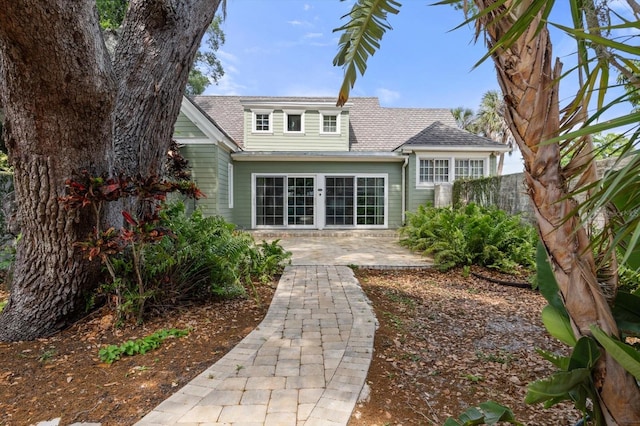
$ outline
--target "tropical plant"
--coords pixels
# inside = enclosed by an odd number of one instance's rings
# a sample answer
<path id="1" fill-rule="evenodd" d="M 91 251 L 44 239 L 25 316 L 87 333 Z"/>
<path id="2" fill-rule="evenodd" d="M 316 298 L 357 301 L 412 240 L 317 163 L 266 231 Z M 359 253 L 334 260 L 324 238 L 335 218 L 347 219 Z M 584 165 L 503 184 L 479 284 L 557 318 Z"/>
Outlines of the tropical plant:
<path id="1" fill-rule="evenodd" d="M 461 414 L 458 419 L 449 418 L 445 421 L 444 426 L 469 426 L 485 424 L 492 425 L 504 422 L 518 426 L 522 426 L 522 424 L 516 420 L 512 410 L 493 401 L 488 401 L 483 403 L 482 403 L 477 407 L 471 407 Z"/>
<path id="2" fill-rule="evenodd" d="M 474 122 L 474 129 L 480 134 L 488 138 L 511 147 L 513 144 L 513 138 L 505 117 L 505 106 L 500 92 L 496 90 L 490 90 L 483 95 L 479 109 Z M 503 170 L 505 153 L 500 153 L 497 169 L 497 175 L 501 175 Z"/>
<path id="3" fill-rule="evenodd" d="M 137 252 L 133 250 L 120 251 L 107 256 L 113 272 L 111 281 L 102 286 L 101 292 L 108 294 L 107 300 L 121 300 L 117 311 L 123 320 L 130 317 L 138 318 L 150 311 L 163 311 L 187 302 L 215 297 L 230 298 L 246 295 L 245 286 L 253 286 L 253 281 L 268 282 L 277 274 L 281 272 L 291 255 L 277 242 L 257 244 L 249 233 L 236 231 L 235 226 L 220 217 L 204 217 L 201 211 L 197 210 L 187 216 L 183 202 L 175 202 L 162 207 L 156 227 L 165 231 L 160 239 L 151 244 L 139 245 Z"/>
<path id="4" fill-rule="evenodd" d="M 474 111 L 471 109 L 460 106 L 450 110 L 459 128 L 462 129 L 473 132 L 476 130 L 474 124 L 476 117 Z"/>
<path id="5" fill-rule="evenodd" d="M 629 139 L 622 134 L 614 133 L 609 133 L 603 134 L 599 132 L 592 135 L 594 147 L 594 152 L 596 159 L 605 159 L 619 156 L 629 144 Z"/>
<path id="6" fill-rule="evenodd" d="M 563 307 L 566 311 L 574 338 L 595 336 L 600 328 L 611 339 L 620 338 L 620 332 L 605 294 L 612 297 L 616 295 L 618 272 L 615 246 L 623 245 L 623 264 L 640 254 L 640 215 L 636 214 L 640 201 L 637 189 L 640 166 L 640 156 L 634 148 L 639 132 L 640 112 L 635 110 L 598 123 L 604 113 L 632 98 L 640 86 L 635 62 L 640 54 L 635 39 L 640 6 L 635 0 L 626 0 L 631 10 L 627 14 L 614 11 L 608 2 L 570 0 L 571 26 L 548 23 L 554 0 L 475 0 L 476 12 L 467 22 L 475 22 L 478 36 L 483 35 L 489 50 L 482 60 L 492 58 L 505 102 L 505 115 L 514 138 L 523 155 L 526 181 L 537 221 L 541 240 L 548 255 Z M 343 32 L 334 64 L 344 66 L 345 76 L 338 98 L 339 106 L 345 103 L 356 79 L 355 68 L 365 71 L 367 58 L 374 53 L 386 29 L 391 28 L 386 19 L 389 13 L 398 13 L 399 3 L 389 0 L 357 0 L 347 23 L 338 29 Z M 640 390 L 628 364 L 621 362 L 616 345 L 603 344 L 604 339 L 598 339 L 601 355 L 594 359 L 588 375 L 596 384 L 592 402 L 599 404 L 601 415 L 596 419 L 603 424 L 640 424 Z M 591 134 L 626 125 L 634 126 L 628 141 L 619 154 L 631 160 L 621 170 L 597 180 Z M 548 24 L 576 40 L 577 65 L 568 72 L 563 72 L 561 63 L 553 60 Z M 632 89 L 610 101 L 610 69 L 623 73 Z M 560 112 L 559 84 L 570 77 L 578 84 L 577 93 Z M 587 222 L 599 218 L 601 225 L 596 233 L 590 234 Z M 458 0 L 443 0 L 440 4 L 460 4 Z M 621 32 L 630 30 L 632 35 L 619 38 Z M 574 197 L 580 193 L 585 201 L 578 203 Z M 591 255 L 595 245 L 599 256 Z M 588 113 L 593 105 L 596 113 Z"/>
<path id="7" fill-rule="evenodd" d="M 524 223 L 519 216 L 510 216 L 505 212 L 493 207 L 484 207 L 472 203 L 460 208 L 438 208 L 421 205 L 415 213 L 407 212 L 407 225 L 400 229 L 401 237 L 400 243 L 412 249 L 433 256 L 437 269 L 446 270 L 457 266 L 478 265 L 506 272 L 514 272 L 518 267 L 531 268 L 535 265 L 535 249 L 537 242 L 536 230 L 532 226 Z"/>

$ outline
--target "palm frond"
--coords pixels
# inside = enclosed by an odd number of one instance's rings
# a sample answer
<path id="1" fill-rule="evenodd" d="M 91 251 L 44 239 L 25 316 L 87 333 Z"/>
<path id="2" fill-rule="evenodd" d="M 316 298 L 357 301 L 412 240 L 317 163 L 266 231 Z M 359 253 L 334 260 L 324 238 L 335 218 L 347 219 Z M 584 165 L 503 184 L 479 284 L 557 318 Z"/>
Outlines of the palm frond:
<path id="1" fill-rule="evenodd" d="M 393 27 L 387 22 L 388 13 L 397 14 L 401 5 L 397 0 L 357 0 L 349 14 L 343 16 L 342 19 L 349 18 L 349 22 L 341 27 L 334 29 L 334 32 L 342 32 L 339 42 L 339 50 L 333 62 L 334 66 L 341 66 L 344 70 L 344 79 L 338 97 L 337 106 L 343 106 L 349 98 L 350 89 L 354 86 L 357 76 L 357 72 L 364 75 L 368 58 L 374 54 L 380 47 L 380 42 L 385 32 Z"/>

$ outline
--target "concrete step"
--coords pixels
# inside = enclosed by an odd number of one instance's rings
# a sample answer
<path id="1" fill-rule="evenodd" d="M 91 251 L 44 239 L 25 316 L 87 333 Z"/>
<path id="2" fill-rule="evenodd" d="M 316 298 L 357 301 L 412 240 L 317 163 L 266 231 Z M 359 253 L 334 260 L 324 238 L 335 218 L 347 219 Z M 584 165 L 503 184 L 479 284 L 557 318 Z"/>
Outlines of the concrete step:
<path id="1" fill-rule="evenodd" d="M 272 229 L 270 230 L 254 230 L 248 231 L 253 235 L 256 240 L 279 238 L 332 237 L 371 237 L 394 238 L 399 238 L 397 230 L 393 229 L 375 230 L 317 230 L 295 229 Z"/>

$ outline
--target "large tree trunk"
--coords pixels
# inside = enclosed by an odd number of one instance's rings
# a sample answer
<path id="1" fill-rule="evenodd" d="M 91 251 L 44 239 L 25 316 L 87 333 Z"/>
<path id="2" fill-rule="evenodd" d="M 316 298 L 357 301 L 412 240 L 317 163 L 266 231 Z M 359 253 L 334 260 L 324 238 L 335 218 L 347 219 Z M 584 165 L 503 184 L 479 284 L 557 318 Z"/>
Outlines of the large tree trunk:
<path id="1" fill-rule="evenodd" d="M 509 49 L 497 49 L 492 56 L 498 72 L 498 79 L 504 94 L 508 123 L 524 159 L 526 180 L 539 227 L 540 236 L 547 249 L 560 290 L 577 335 L 590 335 L 589 325 L 596 324 L 609 334 L 618 335 L 617 326 L 597 281 L 596 268 L 586 231 L 575 213 L 576 202 L 569 197 L 568 185 L 561 172 L 559 144 L 539 144 L 543 141 L 558 135 L 560 124 L 558 92 L 559 63 L 552 67 L 551 43 L 545 26 L 536 34 L 540 21 L 539 16 L 524 34 Z M 625 425 L 640 424 L 640 393 L 634 379 L 606 353 L 598 367 L 595 379 L 608 424 Z M 483 24 L 488 42 L 491 46 L 507 32 L 518 17 L 508 13 L 494 22 L 490 20 L 502 11 L 498 10 L 485 18 Z M 480 8 L 487 8 L 493 0 L 475 0 Z M 514 12 L 527 9 L 527 4 L 521 4 Z"/>
<path id="2" fill-rule="evenodd" d="M 0 66 L 2 74 L 1 94 L 5 112 L 5 134 L 11 162 L 14 167 L 19 219 L 22 231 L 9 302 L 0 315 L 0 340 L 23 340 L 48 335 L 65 326 L 82 307 L 82 294 L 95 288 L 98 265 L 90 264 L 73 244 L 85 238 L 96 223 L 89 213 L 66 211 L 57 200 L 64 194 L 64 182 L 75 171 L 86 169 L 95 175 L 110 173 L 147 176 L 158 172 L 168 146 L 192 59 L 218 5 L 218 0 L 132 0 L 113 67 L 104 45 L 94 2 L 15 0 L 0 0 Z"/>
<path id="3" fill-rule="evenodd" d="M 114 132 L 114 173 L 129 174 L 134 171 L 144 177 L 162 175 L 161 167 L 169 149 L 172 138 L 174 124 L 180 109 L 184 89 L 187 83 L 191 65 L 200 45 L 201 40 L 213 18 L 220 0 L 210 0 L 169 2 L 165 0 L 132 0 L 121 29 L 121 37 L 116 49 L 115 68 L 118 84 Z M 123 206 L 114 203 L 111 207 L 111 218 L 117 218 L 121 208 L 134 209 L 139 214 L 145 213 L 145 206 L 127 204 Z"/>
<path id="4" fill-rule="evenodd" d="M 93 286 L 97 267 L 85 261 L 73 242 L 86 238 L 94 224 L 89 216 L 67 211 L 59 204 L 58 197 L 64 195 L 65 180 L 78 168 L 88 168 L 94 173 L 107 172 L 106 154 L 111 135 L 111 114 L 115 96 L 115 87 L 109 59 L 101 42 L 95 7 L 87 2 L 75 2 L 71 12 L 67 0 L 43 2 L 6 0 L 0 3 L 0 55 L 2 74 L 2 101 L 5 113 L 5 139 L 15 174 L 15 185 L 22 236 L 19 244 L 9 302 L 0 316 L 0 340 L 30 339 L 52 333 L 65 325 L 65 320 L 76 313 L 82 293 Z"/>

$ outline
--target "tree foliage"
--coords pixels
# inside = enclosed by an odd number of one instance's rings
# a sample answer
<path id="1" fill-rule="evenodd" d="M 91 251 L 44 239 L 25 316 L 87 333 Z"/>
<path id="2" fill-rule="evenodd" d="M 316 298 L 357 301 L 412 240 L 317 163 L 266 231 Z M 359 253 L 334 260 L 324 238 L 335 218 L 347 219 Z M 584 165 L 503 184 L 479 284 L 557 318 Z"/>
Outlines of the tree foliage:
<path id="1" fill-rule="evenodd" d="M 225 42 L 225 35 L 221 28 L 224 12 L 223 15 L 217 15 L 210 24 L 206 32 L 204 39 L 204 44 L 197 52 L 190 72 L 187 86 L 184 93 L 191 96 L 199 95 L 203 93 L 209 85 L 217 83 L 224 75 L 224 70 L 220 61 L 215 54 Z M 99 16 L 100 25 L 103 29 L 114 30 L 118 30 L 123 23 L 130 0 L 96 0 Z"/>
<path id="2" fill-rule="evenodd" d="M 451 112 L 459 128 L 465 130 L 475 133 L 475 128 L 474 123 L 476 118 L 473 109 L 467 108 L 461 106 L 452 109 Z"/>

